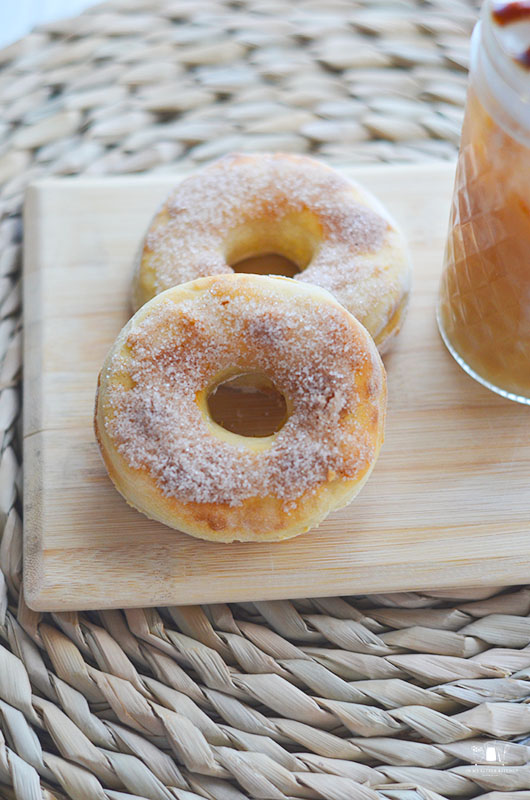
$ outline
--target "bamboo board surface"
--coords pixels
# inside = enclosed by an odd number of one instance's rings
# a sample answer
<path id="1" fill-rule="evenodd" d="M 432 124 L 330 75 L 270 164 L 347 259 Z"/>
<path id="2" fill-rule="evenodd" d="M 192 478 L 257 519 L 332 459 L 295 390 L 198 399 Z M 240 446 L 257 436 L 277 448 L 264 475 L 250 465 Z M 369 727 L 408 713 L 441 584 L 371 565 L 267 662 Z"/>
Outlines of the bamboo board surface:
<path id="1" fill-rule="evenodd" d="M 106 352 L 129 315 L 128 296 L 133 255 L 151 215 L 179 176 L 149 177 L 49 179 L 29 188 L 25 212 L 24 570 L 26 601 L 38 611 L 221 602 L 526 582 L 530 565 L 529 504 L 530 445 L 528 408 L 504 400 L 469 379 L 446 352 L 437 332 L 434 313 L 454 170 L 445 164 L 344 169 L 378 195 L 405 230 L 411 246 L 415 272 L 412 302 L 404 329 L 385 358 L 390 388 L 385 446 L 371 478 L 353 504 L 329 517 L 318 529 L 284 543 L 214 544 L 191 538 L 149 520 L 127 506 L 108 480 L 93 436 L 92 417 L 96 378 Z"/>

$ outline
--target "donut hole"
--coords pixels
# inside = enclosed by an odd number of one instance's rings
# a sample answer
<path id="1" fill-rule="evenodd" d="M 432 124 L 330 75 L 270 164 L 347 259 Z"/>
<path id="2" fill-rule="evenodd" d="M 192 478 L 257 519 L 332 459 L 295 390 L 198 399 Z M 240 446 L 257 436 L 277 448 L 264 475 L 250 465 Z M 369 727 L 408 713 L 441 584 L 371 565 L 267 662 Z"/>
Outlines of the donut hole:
<path id="1" fill-rule="evenodd" d="M 263 275 L 277 275 L 292 278 L 301 271 L 298 266 L 291 260 L 277 253 L 270 253 L 247 257 L 236 263 L 230 265 L 235 272 L 240 273 L 251 273 Z"/>
<path id="2" fill-rule="evenodd" d="M 246 437 L 264 437 L 271 436 L 282 428 L 288 417 L 288 410 L 286 398 L 266 375 L 260 372 L 246 372 L 233 375 L 214 384 L 207 397 L 207 407 L 212 420 L 227 431 Z"/>
<path id="3" fill-rule="evenodd" d="M 311 262 L 320 245 L 322 235 L 321 226 L 315 214 L 307 210 L 290 213 L 276 219 L 267 218 L 251 220 L 231 231 L 225 240 L 225 256 L 227 264 L 236 272 L 243 272 L 267 275 L 279 275 L 291 278 L 305 269 Z"/>

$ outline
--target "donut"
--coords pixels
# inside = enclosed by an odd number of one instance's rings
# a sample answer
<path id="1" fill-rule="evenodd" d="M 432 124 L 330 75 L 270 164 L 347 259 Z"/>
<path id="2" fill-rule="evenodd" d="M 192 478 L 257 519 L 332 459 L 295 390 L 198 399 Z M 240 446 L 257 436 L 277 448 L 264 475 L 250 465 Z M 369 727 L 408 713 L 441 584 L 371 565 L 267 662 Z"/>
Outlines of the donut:
<path id="1" fill-rule="evenodd" d="M 357 494 L 373 469 L 383 438 L 386 407 L 386 375 L 378 352 L 368 332 L 330 293 L 318 287 L 287 278 L 245 274 L 228 274 L 203 278 L 167 289 L 140 308 L 122 330 L 107 356 L 99 377 L 95 414 L 95 432 L 110 478 L 128 503 L 151 518 L 196 537 L 216 541 L 275 541 L 295 536 L 320 523 L 329 512 L 345 505 Z M 255 373 L 272 382 L 285 399 L 287 415 L 281 428 L 269 436 L 246 436 L 224 429 L 209 414 L 208 397 L 229 377 Z"/>
<path id="2" fill-rule="evenodd" d="M 368 329 L 381 352 L 400 329 L 407 305 L 411 274 L 409 257 L 404 238 L 379 202 L 360 186 L 347 180 L 333 169 L 309 157 L 281 154 L 232 154 L 220 159 L 182 181 L 168 197 L 152 221 L 138 253 L 133 283 L 133 305 L 135 309 L 169 287 L 201 277 L 233 272 L 232 266 L 252 256 L 276 253 L 294 262 L 299 270 L 295 280 L 314 284 L 328 290 Z"/>

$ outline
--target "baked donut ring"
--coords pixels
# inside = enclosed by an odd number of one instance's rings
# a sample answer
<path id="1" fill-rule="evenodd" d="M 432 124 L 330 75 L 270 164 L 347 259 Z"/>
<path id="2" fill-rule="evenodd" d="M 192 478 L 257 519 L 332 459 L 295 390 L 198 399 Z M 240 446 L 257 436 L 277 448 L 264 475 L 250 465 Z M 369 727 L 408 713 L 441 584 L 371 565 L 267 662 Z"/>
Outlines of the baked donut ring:
<path id="1" fill-rule="evenodd" d="M 295 536 L 318 524 L 331 511 L 347 504 L 359 491 L 374 466 L 383 438 L 386 403 L 386 376 L 380 357 L 368 332 L 326 290 L 290 279 L 246 274 L 230 274 L 199 279 L 169 289 L 145 304 L 123 328 L 105 361 L 99 379 L 95 417 L 95 432 L 111 479 L 128 503 L 150 517 L 197 537 L 217 541 L 273 541 Z M 268 377 L 287 400 L 288 417 L 278 432 L 266 437 L 249 437 L 230 432 L 214 422 L 208 411 L 207 396 L 228 376 L 257 372 Z"/>
<path id="2" fill-rule="evenodd" d="M 151 223 L 138 256 L 133 284 L 133 304 L 136 309 L 157 294 L 172 286 L 204 276 L 233 272 L 231 266 L 251 256 L 276 253 L 293 261 L 301 271 L 294 279 L 326 288 L 367 328 L 381 352 L 401 327 L 408 299 L 411 273 L 408 253 L 403 237 L 378 201 L 357 184 L 347 180 L 331 168 L 309 157 L 289 154 L 234 154 L 222 158 L 181 182 L 163 204 Z"/>

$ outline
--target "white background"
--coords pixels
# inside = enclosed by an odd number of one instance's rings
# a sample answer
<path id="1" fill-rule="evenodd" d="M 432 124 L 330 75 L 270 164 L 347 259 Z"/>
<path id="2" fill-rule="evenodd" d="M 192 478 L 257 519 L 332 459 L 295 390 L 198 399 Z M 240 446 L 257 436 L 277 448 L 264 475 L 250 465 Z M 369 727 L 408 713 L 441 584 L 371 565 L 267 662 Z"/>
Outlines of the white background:
<path id="1" fill-rule="evenodd" d="M 38 24 L 69 16 L 75 16 L 89 6 L 96 4 L 96 0 L 0 0 L 0 48 L 4 47 L 27 34 L 30 30 Z"/>

